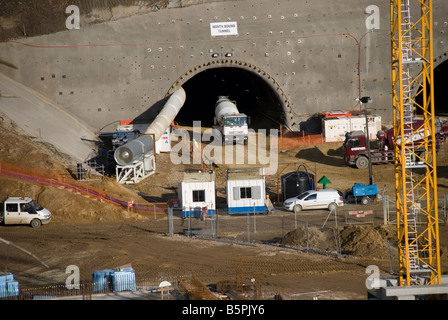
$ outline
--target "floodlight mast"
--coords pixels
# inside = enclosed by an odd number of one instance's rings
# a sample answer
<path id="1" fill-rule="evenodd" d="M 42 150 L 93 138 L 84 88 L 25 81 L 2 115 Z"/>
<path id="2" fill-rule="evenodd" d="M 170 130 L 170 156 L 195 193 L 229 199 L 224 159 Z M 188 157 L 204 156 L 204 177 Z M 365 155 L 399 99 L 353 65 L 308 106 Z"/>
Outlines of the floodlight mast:
<path id="1" fill-rule="evenodd" d="M 368 157 L 369 178 L 369 185 L 373 185 L 373 175 L 372 170 L 371 155 L 370 142 L 369 125 L 367 113 L 367 109 L 368 108 L 364 107 L 364 112 L 366 123 L 366 142 Z M 362 105 L 368 103 L 372 103 L 372 99 L 369 97 L 363 97 L 355 99 Z"/>

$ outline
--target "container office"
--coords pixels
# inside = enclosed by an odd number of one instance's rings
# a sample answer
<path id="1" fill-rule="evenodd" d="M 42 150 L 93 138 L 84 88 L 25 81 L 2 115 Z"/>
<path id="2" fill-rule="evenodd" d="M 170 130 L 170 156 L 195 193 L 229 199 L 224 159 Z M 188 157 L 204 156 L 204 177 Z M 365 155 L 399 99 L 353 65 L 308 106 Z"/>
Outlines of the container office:
<path id="1" fill-rule="evenodd" d="M 228 168 L 226 175 L 226 195 L 229 214 L 265 213 L 266 209 L 266 195 L 264 171 L 263 167 L 246 167 L 242 168 Z"/>
<path id="2" fill-rule="evenodd" d="M 190 172 L 188 173 L 184 173 L 183 179 L 178 186 L 178 195 L 182 210 L 183 217 L 195 217 L 197 218 L 207 216 L 214 216 L 216 209 L 215 177 L 215 172 Z"/>

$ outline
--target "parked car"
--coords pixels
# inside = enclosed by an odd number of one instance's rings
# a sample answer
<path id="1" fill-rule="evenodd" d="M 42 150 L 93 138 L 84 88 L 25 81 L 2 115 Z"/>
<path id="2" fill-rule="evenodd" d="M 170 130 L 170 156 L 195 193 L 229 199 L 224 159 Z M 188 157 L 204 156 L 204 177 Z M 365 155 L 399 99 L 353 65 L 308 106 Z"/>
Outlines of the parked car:
<path id="1" fill-rule="evenodd" d="M 338 206 L 343 206 L 343 195 L 340 191 L 332 189 L 325 189 L 321 190 L 310 190 L 306 191 L 299 195 L 295 197 L 290 198 L 284 201 L 283 206 L 286 210 L 293 211 L 297 213 L 303 210 L 318 209 L 323 209 L 334 210 Z"/>

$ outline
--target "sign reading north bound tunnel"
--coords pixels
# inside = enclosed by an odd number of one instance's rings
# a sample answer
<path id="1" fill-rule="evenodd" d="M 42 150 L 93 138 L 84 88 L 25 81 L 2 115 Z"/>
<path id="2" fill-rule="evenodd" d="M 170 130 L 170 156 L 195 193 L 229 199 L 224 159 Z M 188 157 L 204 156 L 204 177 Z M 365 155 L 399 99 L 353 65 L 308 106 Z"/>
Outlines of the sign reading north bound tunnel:
<path id="1" fill-rule="evenodd" d="M 218 22 L 216 23 L 210 23 L 211 36 L 221 36 L 238 35 L 238 31 L 237 22 Z"/>

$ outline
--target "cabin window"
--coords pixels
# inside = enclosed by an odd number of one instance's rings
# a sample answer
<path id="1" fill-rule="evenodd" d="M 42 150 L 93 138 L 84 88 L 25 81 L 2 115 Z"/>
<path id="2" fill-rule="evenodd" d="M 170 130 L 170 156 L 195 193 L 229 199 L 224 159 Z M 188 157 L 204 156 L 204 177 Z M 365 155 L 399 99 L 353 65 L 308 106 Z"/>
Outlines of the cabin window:
<path id="1" fill-rule="evenodd" d="M 193 190 L 193 202 L 204 202 L 205 200 L 205 190 Z"/>
<path id="2" fill-rule="evenodd" d="M 243 199 L 252 198 L 252 196 L 251 187 L 241 187 L 240 190 L 240 199 Z"/>

